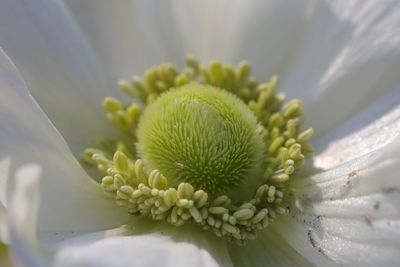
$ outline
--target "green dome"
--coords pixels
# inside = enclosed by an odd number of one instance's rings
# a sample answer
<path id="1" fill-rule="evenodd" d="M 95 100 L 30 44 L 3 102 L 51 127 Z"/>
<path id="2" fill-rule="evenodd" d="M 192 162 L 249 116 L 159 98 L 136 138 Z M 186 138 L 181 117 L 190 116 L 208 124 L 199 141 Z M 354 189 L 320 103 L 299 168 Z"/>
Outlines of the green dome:
<path id="1" fill-rule="evenodd" d="M 257 121 L 251 110 L 238 98 L 230 93 L 211 86 L 194 83 L 176 89 L 173 89 L 162 95 L 146 108 L 138 126 L 138 151 L 146 167 L 150 169 L 158 169 L 174 186 L 182 182 L 187 182 L 191 184 L 197 189 L 203 189 L 210 194 L 225 193 L 241 184 L 253 179 L 254 174 L 260 167 L 263 157 L 264 144 L 260 135 L 257 130 Z"/>

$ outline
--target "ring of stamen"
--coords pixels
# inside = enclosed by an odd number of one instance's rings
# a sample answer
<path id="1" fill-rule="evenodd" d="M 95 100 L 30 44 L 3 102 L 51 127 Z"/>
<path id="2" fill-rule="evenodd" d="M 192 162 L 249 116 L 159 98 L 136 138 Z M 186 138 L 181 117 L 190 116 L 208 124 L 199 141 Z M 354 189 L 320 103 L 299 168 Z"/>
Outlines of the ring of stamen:
<path id="1" fill-rule="evenodd" d="M 279 214 L 286 214 L 290 211 L 284 206 L 289 190 L 288 181 L 293 174 L 314 151 L 308 143 L 314 132 L 311 128 L 301 132 L 303 103 L 298 100 L 292 100 L 284 104 L 285 95 L 276 93 L 277 78 L 273 76 L 268 83 L 257 83 L 250 75 L 250 66 L 246 63 L 242 63 L 236 68 L 215 61 L 207 68 L 199 64 L 193 57 L 187 59 L 187 68 L 180 72 L 172 64 L 163 64 L 146 72 L 143 80 L 136 77 L 130 82 L 120 81 L 119 86 L 123 92 L 136 99 L 140 99 L 142 103 L 125 104 L 113 98 L 106 98 L 103 103 L 108 118 L 125 133 L 125 140 L 116 141 L 103 139 L 98 141 L 96 148 L 86 149 L 82 158 L 83 162 L 95 165 L 104 175 L 101 182 L 101 186 L 106 194 L 114 199 L 118 205 L 127 207 L 129 213 L 149 216 L 155 220 L 162 220 L 176 226 L 191 223 L 212 231 L 217 235 L 240 244 L 257 237 L 257 231 L 265 228 Z M 225 194 L 214 196 L 186 182 L 181 182 L 175 187 L 169 187 L 169 180 L 156 169 L 145 169 L 142 158 L 134 158 L 137 154 L 134 144 L 137 140 L 136 129 L 145 107 L 171 88 L 181 86 L 193 82 L 206 84 L 223 88 L 239 97 L 256 116 L 265 146 L 262 166 L 264 174 L 259 177 L 260 184 L 254 191 L 249 200 L 240 202 L 233 200 Z"/>

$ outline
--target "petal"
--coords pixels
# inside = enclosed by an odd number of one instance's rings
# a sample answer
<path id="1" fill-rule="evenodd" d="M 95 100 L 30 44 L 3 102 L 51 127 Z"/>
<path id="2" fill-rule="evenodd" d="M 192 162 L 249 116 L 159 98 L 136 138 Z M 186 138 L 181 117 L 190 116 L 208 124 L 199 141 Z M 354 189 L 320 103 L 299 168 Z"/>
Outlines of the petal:
<path id="1" fill-rule="evenodd" d="M 0 2 L 0 45 L 15 63 L 28 85 L 30 92 L 65 138 L 75 155 L 80 154 L 85 147 L 89 146 L 90 142 L 101 133 L 106 136 L 111 133 L 112 125 L 107 123 L 101 107 L 101 102 L 104 96 L 115 94 L 114 83 L 107 84 L 99 64 L 86 40 L 64 6 L 60 1 L 50 1 L 40 0 L 35 2 L 18 0 L 8 0 Z"/>
<path id="2" fill-rule="evenodd" d="M 304 240 L 308 240 L 309 245 L 322 254 L 345 266 L 361 265 L 366 266 L 398 266 L 400 262 L 399 254 L 400 250 L 399 244 L 400 236 L 400 181 L 398 177 L 398 171 L 400 167 L 400 142 L 397 140 L 387 146 L 325 172 L 315 175 L 310 178 L 300 179 L 295 182 L 297 201 L 291 209 L 295 219 L 304 224 L 302 234 Z M 288 241 L 293 236 L 283 230 L 282 234 Z"/>
<path id="3" fill-rule="evenodd" d="M 83 30 L 105 70 L 112 81 L 122 78 L 126 79 L 134 75 L 140 75 L 150 66 L 159 64 L 163 61 L 171 61 L 175 63 L 183 63 L 187 52 L 180 29 L 184 27 L 171 1 L 92 1 L 66 1 L 66 5 L 70 8 L 71 12 Z M 179 3 L 184 6 L 191 5 L 184 2 Z"/>
<path id="4" fill-rule="evenodd" d="M 329 169 L 381 148 L 391 143 L 399 138 L 400 130 L 400 90 L 393 90 L 377 100 L 370 106 L 342 124 L 329 133 L 318 138 L 313 142 L 318 152 L 314 159 L 315 168 Z"/>
<path id="5" fill-rule="evenodd" d="M 235 63 L 244 60 L 249 61 L 253 67 L 253 72 L 257 78 L 264 82 L 271 76 L 277 74 L 282 77 L 290 64 L 302 39 L 307 23 L 307 14 L 312 6 L 313 2 L 308 0 L 292 1 L 281 1 L 277 0 L 261 1 L 245 1 L 228 1 L 224 4 L 230 8 L 222 7 L 219 10 L 224 20 L 220 22 L 225 26 L 218 34 L 223 36 L 224 42 L 224 49 L 228 53 L 227 60 Z"/>
<path id="6" fill-rule="evenodd" d="M 237 63 L 244 59 L 249 60 L 255 67 L 255 74 L 261 74 L 263 79 L 276 72 L 284 69 L 291 56 L 291 52 L 298 42 L 306 22 L 306 12 L 309 7 L 307 0 L 288 2 L 283 3 L 277 0 L 267 1 L 253 1 L 249 4 L 242 1 L 174 1 L 128 1 L 122 2 L 94 0 L 90 1 L 67 1 L 66 3 L 88 37 L 98 56 L 115 79 L 141 73 L 147 68 L 162 61 L 170 61 L 182 65 L 184 59 L 188 53 L 192 53 L 203 61 L 207 61 L 216 58 L 228 63 Z"/>
<path id="7" fill-rule="evenodd" d="M 96 229 L 100 230 L 112 226 L 116 226 L 127 219 L 126 212 L 122 209 L 116 208 L 112 201 L 104 197 L 99 186 L 91 179 L 87 175 L 70 152 L 65 142 L 29 94 L 17 71 L 5 54 L 0 49 L 0 161 L 8 160 L 7 169 L 0 172 L 0 182 L 1 188 L 0 192 L 4 192 L 4 185 L 6 185 L 6 209 L 15 187 L 14 173 L 22 165 L 28 163 L 35 163 L 41 166 L 42 172 L 40 187 L 41 196 L 38 220 L 38 231 L 82 231 Z"/>
<path id="8" fill-rule="evenodd" d="M 356 113 L 387 92 L 399 86 L 400 82 L 398 72 L 400 61 L 400 19 L 398 15 L 400 11 L 399 2 L 395 0 L 375 1 L 356 1 L 318 1 L 315 6 L 307 28 L 290 67 L 283 78 L 282 90 L 292 97 L 302 98 L 306 103 L 305 117 L 308 123 L 314 127 L 317 135 L 322 135 L 335 128 L 338 124 Z"/>
<path id="9" fill-rule="evenodd" d="M 12 249 L 12 254 L 14 255 L 14 259 L 18 266 L 28 267 L 29 266 L 35 267 L 44 266 L 42 260 L 37 256 L 38 250 L 36 242 L 36 228 L 39 199 L 39 180 L 41 169 L 39 165 L 35 164 L 30 164 L 19 167 L 15 174 L 16 188 L 10 200 L 10 204 L 8 214 L 8 230 L 10 238 L 10 245 Z"/>
<path id="10" fill-rule="evenodd" d="M 158 224 L 157 229 L 151 229 L 151 232 L 135 229 L 134 231 L 131 227 L 125 226 L 116 229 L 94 233 L 67 240 L 63 242 L 60 249 L 55 257 L 54 266 L 91 266 L 95 267 L 110 266 L 144 266 L 180 266 L 184 267 L 189 266 L 232 266 L 226 248 L 225 242 L 204 232 L 196 227 L 177 227 L 162 225 L 159 223 L 150 222 L 151 228 Z"/>
<path id="11" fill-rule="evenodd" d="M 229 247 L 229 251 L 235 266 L 301 266 L 313 266 L 312 264 L 292 248 L 291 244 L 286 241 L 270 229 L 265 229 L 256 240 L 250 241 L 244 246 L 239 246 L 232 243 Z"/>
<path id="12" fill-rule="evenodd" d="M 3 243 L 8 243 L 8 236 L 6 228 L 6 193 L 7 181 L 6 177 L 8 177 L 8 172 L 10 161 L 10 160 L 6 158 L 4 159 L 0 159 L 0 245 L 3 241 Z"/>
<path id="13" fill-rule="evenodd" d="M 4 244 L 8 244 L 8 238 L 9 240 L 6 227 L 6 209 L 4 205 L 0 203 L 0 245 L 4 243 Z"/>
<path id="14" fill-rule="evenodd" d="M 333 261 L 333 260 L 327 257 L 318 250 L 313 247 L 310 243 L 309 239 L 308 230 L 303 224 L 294 219 L 290 217 L 284 216 L 279 216 L 270 226 L 270 230 L 275 232 L 277 236 L 278 236 L 284 240 L 283 242 L 289 242 L 291 249 L 295 251 L 301 255 L 314 266 L 335 267 L 341 266 Z"/>

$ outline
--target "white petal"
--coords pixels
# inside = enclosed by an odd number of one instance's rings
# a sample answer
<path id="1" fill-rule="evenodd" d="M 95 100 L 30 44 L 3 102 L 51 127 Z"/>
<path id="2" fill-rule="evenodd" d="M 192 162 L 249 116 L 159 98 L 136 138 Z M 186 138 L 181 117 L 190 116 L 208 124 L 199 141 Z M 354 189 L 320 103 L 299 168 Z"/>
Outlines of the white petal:
<path id="1" fill-rule="evenodd" d="M 54 260 L 54 266 L 77 266 L 100 267 L 113 266 L 117 267 L 132 266 L 167 266 L 182 267 L 191 266 L 195 267 L 208 266 L 232 266 L 226 248 L 225 241 L 212 236 L 197 227 L 176 227 L 163 225 L 149 231 L 135 230 L 127 226 L 103 232 L 99 232 L 82 236 L 64 241 Z M 154 223 L 149 223 L 154 226 Z"/>
<path id="2" fill-rule="evenodd" d="M 0 243 L 2 242 L 4 243 L 8 243 L 8 235 L 6 229 L 6 193 L 7 181 L 6 177 L 8 177 L 8 173 L 10 162 L 10 160 L 6 158 L 2 159 L 0 159 Z"/>
<path id="3" fill-rule="evenodd" d="M 39 231 L 82 231 L 96 229 L 100 230 L 111 226 L 115 226 L 126 220 L 127 216 L 125 210 L 116 208 L 114 203 L 104 197 L 98 185 L 92 180 L 87 175 L 70 152 L 65 142 L 29 94 L 16 69 L 0 49 L 0 160 L 9 159 L 8 169 L 1 172 L 0 182 L 1 188 L 0 192 L 4 192 L 4 184 L 7 188 L 6 191 L 7 195 L 6 208 L 15 188 L 15 180 L 8 177 L 13 177 L 16 170 L 22 165 L 28 163 L 35 163 L 40 165 L 43 171 L 40 186 L 41 198 L 38 219 Z"/>
<path id="4" fill-rule="evenodd" d="M 308 0 L 284 2 L 278 0 L 266 1 L 253 1 L 249 4 L 242 1 L 173 1 L 121 1 L 90 1 L 67 1 L 66 3 L 84 30 L 97 53 L 108 70 L 115 78 L 128 77 L 133 74 L 139 74 L 151 65 L 158 64 L 162 61 L 170 61 L 182 65 L 184 59 L 188 53 L 192 53 L 206 63 L 212 59 L 219 59 L 227 63 L 236 63 L 245 59 L 255 65 L 254 71 L 264 79 L 278 71 L 284 69 L 291 56 L 291 52 L 298 42 L 306 22 L 306 12 L 309 7 Z"/>
<path id="5" fill-rule="evenodd" d="M 221 22 L 220 30 L 215 34 L 223 36 L 224 42 L 224 50 L 228 52 L 228 60 L 234 63 L 244 60 L 248 61 L 252 64 L 253 72 L 259 80 L 265 82 L 271 75 L 277 74 L 282 77 L 290 64 L 302 39 L 307 22 L 307 13 L 312 6 L 313 2 L 308 0 L 288 1 L 271 0 L 267 1 L 242 1 L 227 1 L 224 7 L 219 7 L 220 16 L 224 18 Z"/>
<path id="6" fill-rule="evenodd" d="M 6 209 L 4 205 L 0 203 L 0 246 L 2 243 L 7 244 L 8 242 L 8 236 L 6 226 Z"/>
<path id="7" fill-rule="evenodd" d="M 249 266 L 283 266 L 281 267 L 290 266 L 313 266 L 310 262 L 293 249 L 290 243 L 283 239 L 273 231 L 271 229 L 267 229 L 258 235 L 260 236 L 255 241 L 250 241 L 244 246 L 239 246 L 234 244 L 230 244 L 229 251 L 233 262 L 235 266 L 245 267 Z"/>
<path id="8" fill-rule="evenodd" d="M 133 75 L 140 75 L 149 67 L 153 65 L 157 65 L 164 61 L 171 61 L 175 63 L 183 63 L 187 52 L 184 46 L 183 37 L 179 29 L 183 26 L 180 22 L 176 12 L 170 1 L 92 1 L 66 1 L 74 16 L 77 20 L 88 38 L 105 71 L 112 81 L 122 78 L 127 79 Z M 181 5 L 188 5 L 184 2 L 180 2 Z"/>
<path id="9" fill-rule="evenodd" d="M 395 140 L 399 138 L 400 132 L 400 90 L 395 90 L 386 94 L 381 98 L 376 100 L 373 104 L 329 133 L 317 139 L 314 142 L 318 154 L 314 158 L 315 167 L 325 169 L 329 169 L 383 147 L 391 143 Z"/>
<path id="10" fill-rule="evenodd" d="M 39 0 L 34 2 L 18 0 L 6 0 L 0 2 L 0 45 L 15 63 L 28 85 L 30 92 L 65 138 L 75 155 L 80 154 L 84 148 L 88 146 L 93 139 L 99 137 L 99 132 L 105 136 L 111 133 L 112 125 L 107 122 L 101 107 L 101 102 L 104 96 L 115 94 L 114 83 L 107 84 L 101 71 L 101 66 L 95 57 L 86 40 L 64 6 L 60 1 L 51 1 Z"/>
<path id="11" fill-rule="evenodd" d="M 327 257 L 310 244 L 310 239 L 308 235 L 308 229 L 301 223 L 290 217 L 284 216 L 279 216 L 270 226 L 270 230 L 276 232 L 284 241 L 289 243 L 292 249 L 301 255 L 305 258 L 312 264 L 315 266 L 333 267 L 341 266 L 332 260 Z"/>
<path id="12" fill-rule="evenodd" d="M 315 6 L 307 28 L 290 67 L 282 78 L 283 84 L 281 89 L 291 97 L 298 97 L 306 101 L 306 122 L 315 128 L 317 135 L 322 135 L 372 102 L 378 97 L 400 85 L 398 71 L 400 64 L 400 10 L 400 6 L 396 0 L 375 1 L 354 0 L 356 1 L 318 1 Z"/>
<path id="13" fill-rule="evenodd" d="M 398 140 L 383 148 L 351 161 L 329 171 L 324 172 L 305 179 L 296 180 L 297 198 L 296 204 L 292 209 L 292 213 L 296 219 L 304 224 L 303 238 L 308 240 L 309 244 L 322 254 L 345 266 L 361 265 L 366 266 L 398 266 L 400 262 L 399 254 L 400 250 L 399 242 L 400 238 L 400 181 L 397 176 L 400 166 L 400 144 Z M 288 241 L 292 238 L 291 234 L 283 232 Z"/>
<path id="14" fill-rule="evenodd" d="M 10 244 L 14 258 L 18 266 L 22 266 L 26 267 L 30 266 L 35 267 L 44 266 L 42 261 L 38 256 L 38 249 L 36 241 L 36 228 L 39 199 L 39 180 L 41 169 L 39 165 L 33 164 L 21 166 L 15 174 L 16 188 L 10 200 L 10 202 L 7 219 L 8 225 L 8 231 L 10 238 Z"/>

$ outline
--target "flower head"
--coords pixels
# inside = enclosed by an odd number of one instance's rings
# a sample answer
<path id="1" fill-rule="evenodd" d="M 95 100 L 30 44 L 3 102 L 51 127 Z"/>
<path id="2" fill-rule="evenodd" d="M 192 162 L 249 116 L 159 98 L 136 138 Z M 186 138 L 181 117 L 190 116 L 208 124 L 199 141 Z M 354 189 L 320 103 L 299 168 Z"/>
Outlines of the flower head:
<path id="1" fill-rule="evenodd" d="M 399 181 L 396 176 L 399 165 L 399 84 L 397 70 L 399 54 L 399 7 L 397 1 L 339 1 L 253 2 L 250 6 L 241 2 L 180 3 L 124 2 L 36 2 L 2 1 L 0 11 L 0 44 L 2 48 L 0 59 L 0 188 L 2 241 L 9 243 L 18 262 L 26 266 L 64 265 L 115 266 L 139 265 L 224 266 L 300 265 L 339 266 L 369 265 L 394 266 L 399 264 Z M 317 151 L 313 163 L 308 164 L 291 186 L 295 188 L 289 216 L 281 216 L 255 239 L 242 248 L 189 226 L 175 227 L 132 216 L 105 197 L 98 184 L 91 179 L 77 161 L 82 150 L 100 133 L 105 136 L 118 136 L 108 122 L 102 119 L 99 105 L 105 96 L 119 97 L 112 88 L 116 79 L 138 73 L 163 61 L 179 64 L 189 51 L 205 62 L 214 57 L 231 64 L 245 58 L 252 64 L 255 76 L 261 80 L 275 72 L 281 79 L 280 89 L 292 97 L 303 99 L 306 123 L 314 128 L 316 134 L 313 144 Z"/>

